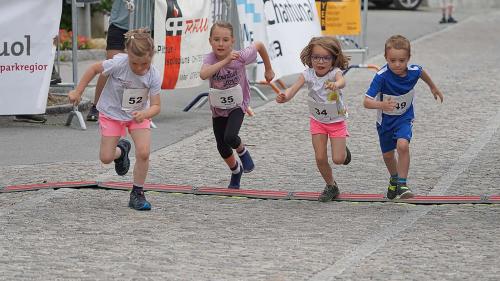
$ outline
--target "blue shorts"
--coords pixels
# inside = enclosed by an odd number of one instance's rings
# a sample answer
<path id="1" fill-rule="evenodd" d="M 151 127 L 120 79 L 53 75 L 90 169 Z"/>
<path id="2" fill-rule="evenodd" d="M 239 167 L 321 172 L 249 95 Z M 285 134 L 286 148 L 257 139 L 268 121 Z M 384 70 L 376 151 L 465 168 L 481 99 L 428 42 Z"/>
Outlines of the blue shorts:
<path id="1" fill-rule="evenodd" d="M 397 139 L 407 139 L 410 143 L 412 136 L 412 131 L 413 123 L 410 119 L 409 121 L 400 122 L 395 126 L 391 129 L 382 131 L 382 126 L 377 124 L 377 129 L 379 136 L 379 140 L 382 153 L 389 152 L 397 148 Z"/>

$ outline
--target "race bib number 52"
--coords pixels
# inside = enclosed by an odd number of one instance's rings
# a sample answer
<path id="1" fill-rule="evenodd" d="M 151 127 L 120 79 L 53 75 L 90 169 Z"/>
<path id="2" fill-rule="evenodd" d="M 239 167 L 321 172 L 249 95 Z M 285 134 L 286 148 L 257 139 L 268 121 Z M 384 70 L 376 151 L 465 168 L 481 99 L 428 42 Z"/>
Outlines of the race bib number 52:
<path id="1" fill-rule="evenodd" d="M 142 110 L 144 108 L 147 101 L 149 89 L 145 88 L 141 89 L 125 89 L 123 94 L 122 105 L 122 110 L 129 112 L 134 111 Z"/>

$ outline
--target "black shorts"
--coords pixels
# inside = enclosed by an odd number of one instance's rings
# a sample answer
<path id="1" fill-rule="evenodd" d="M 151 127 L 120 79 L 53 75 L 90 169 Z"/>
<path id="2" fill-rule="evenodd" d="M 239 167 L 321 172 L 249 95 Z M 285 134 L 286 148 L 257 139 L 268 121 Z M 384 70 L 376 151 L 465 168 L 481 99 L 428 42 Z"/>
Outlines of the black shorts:
<path id="1" fill-rule="evenodd" d="M 119 50 L 123 51 L 125 48 L 125 39 L 124 34 L 129 30 L 123 29 L 122 29 L 112 24 L 111 24 L 108 29 L 107 39 L 106 44 L 107 42 L 106 50 Z"/>

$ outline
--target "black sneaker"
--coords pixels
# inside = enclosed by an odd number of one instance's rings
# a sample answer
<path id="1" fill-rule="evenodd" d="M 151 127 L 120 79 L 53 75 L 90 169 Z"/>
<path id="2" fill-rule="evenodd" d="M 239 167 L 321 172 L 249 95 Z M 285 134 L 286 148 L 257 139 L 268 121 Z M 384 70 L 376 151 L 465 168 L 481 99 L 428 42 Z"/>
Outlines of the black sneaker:
<path id="1" fill-rule="evenodd" d="M 139 191 L 133 190 L 130 194 L 129 207 L 132 208 L 136 210 L 151 210 L 151 205 L 146 199 L 144 193 L 144 191 Z"/>
<path id="2" fill-rule="evenodd" d="M 129 152 L 131 148 L 131 144 L 128 140 L 124 139 L 120 139 L 117 145 L 121 150 L 122 154 L 119 158 L 114 160 L 115 164 L 115 170 L 118 175 L 122 176 L 126 175 L 129 169 L 130 165 L 130 160 L 128 156 Z"/>
<path id="3" fill-rule="evenodd" d="M 447 22 L 450 23 L 457 23 L 457 22 L 454 18 L 450 16 L 451 17 L 449 17 Z"/>
<path id="4" fill-rule="evenodd" d="M 42 115 L 16 115 L 14 121 L 22 122 L 35 123 L 44 123 L 48 120 Z"/>
<path id="5" fill-rule="evenodd" d="M 240 164 L 240 172 L 236 174 L 232 173 L 231 176 L 230 184 L 228 186 L 229 189 L 239 189 L 240 187 L 240 182 L 243 172 L 243 168 Z"/>
<path id="6" fill-rule="evenodd" d="M 326 185 L 325 188 L 318 198 L 318 201 L 322 202 L 326 202 L 331 201 L 336 198 L 339 194 L 339 190 L 337 185 L 335 181 L 333 185 Z"/>
<path id="7" fill-rule="evenodd" d="M 239 156 L 240 159 L 242 163 L 243 169 L 244 172 L 247 173 L 252 172 L 255 166 L 253 161 L 248 150 L 246 150 L 246 151 L 243 155 Z"/>
<path id="8" fill-rule="evenodd" d="M 397 184 L 394 184 L 390 182 L 388 187 L 386 197 L 391 200 L 395 199 L 397 195 Z"/>
<path id="9" fill-rule="evenodd" d="M 62 82 L 60 75 L 56 70 L 55 66 L 54 65 L 51 76 L 50 85 L 55 85 Z"/>
<path id="10" fill-rule="evenodd" d="M 398 185 L 397 188 L 397 195 L 399 199 L 408 199 L 413 197 L 414 196 L 410 189 L 405 185 Z"/>
<path id="11" fill-rule="evenodd" d="M 346 147 L 346 157 L 344 162 L 343 165 L 348 165 L 351 161 L 351 153 L 347 146 Z"/>
<path id="12" fill-rule="evenodd" d="M 447 21 L 445 17 L 441 17 L 443 18 L 438 22 L 441 24 L 447 23 Z"/>
<path id="13" fill-rule="evenodd" d="M 95 105 L 92 105 L 87 116 L 87 121 L 91 121 L 94 122 L 98 121 L 99 113 Z"/>

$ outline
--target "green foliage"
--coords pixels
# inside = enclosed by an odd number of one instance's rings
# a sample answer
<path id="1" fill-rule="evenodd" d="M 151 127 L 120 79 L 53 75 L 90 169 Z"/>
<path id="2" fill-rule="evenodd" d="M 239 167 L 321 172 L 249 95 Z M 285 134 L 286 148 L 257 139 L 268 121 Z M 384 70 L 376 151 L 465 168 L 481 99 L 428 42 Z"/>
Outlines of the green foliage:
<path id="1" fill-rule="evenodd" d="M 66 1 L 62 1 L 62 12 L 60 25 L 60 29 L 68 30 L 72 30 L 72 19 L 71 8 L 71 4 L 67 4 Z"/>
<path id="2" fill-rule="evenodd" d="M 63 1 L 62 2 L 62 12 L 60 25 L 60 29 L 68 30 L 72 30 L 72 14 L 71 4 L 68 4 L 66 0 L 65 0 Z M 92 4 L 91 6 L 91 10 L 93 14 L 95 12 L 110 13 L 113 1 L 114 0 L 100 0 L 102 1 L 98 4 Z M 115 0 L 118 1 L 122 1 L 120 0 Z"/>
<path id="3" fill-rule="evenodd" d="M 110 13 L 112 6 L 113 0 L 100 0 L 102 1 L 98 4 L 90 6 L 92 7 L 92 12 L 99 12 L 106 13 Z"/>

